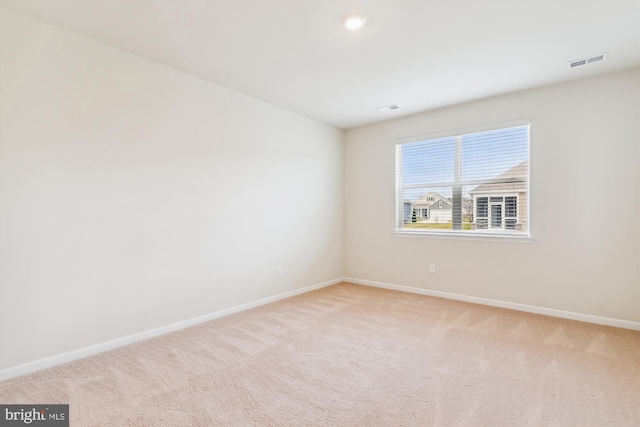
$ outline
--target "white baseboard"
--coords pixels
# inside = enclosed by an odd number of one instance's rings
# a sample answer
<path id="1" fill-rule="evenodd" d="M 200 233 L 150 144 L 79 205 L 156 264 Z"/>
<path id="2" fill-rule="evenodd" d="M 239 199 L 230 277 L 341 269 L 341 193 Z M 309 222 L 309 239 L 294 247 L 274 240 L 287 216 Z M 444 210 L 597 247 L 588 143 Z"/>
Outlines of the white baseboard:
<path id="1" fill-rule="evenodd" d="M 182 329 L 253 308 L 283 299 L 325 287 L 342 282 L 342 277 L 332 280 L 298 289 L 244 304 L 183 321 L 98 344 L 38 360 L 13 367 L 0 370 L 0 381 L 9 379 L 82 358 L 113 349 Z"/>
<path id="2" fill-rule="evenodd" d="M 461 301 L 515 310 L 539 314 L 585 322 L 634 330 L 640 331 L 640 322 L 631 321 L 566 311 L 523 304 L 504 301 L 445 292 L 412 287 L 373 281 L 347 277 L 343 281 L 351 283 L 412 293 L 425 295 Z"/>

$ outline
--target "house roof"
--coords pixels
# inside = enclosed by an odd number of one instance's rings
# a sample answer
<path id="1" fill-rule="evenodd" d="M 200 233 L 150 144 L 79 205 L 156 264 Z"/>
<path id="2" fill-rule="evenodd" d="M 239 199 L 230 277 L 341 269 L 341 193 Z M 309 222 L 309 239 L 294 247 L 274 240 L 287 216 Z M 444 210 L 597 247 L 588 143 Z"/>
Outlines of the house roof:
<path id="1" fill-rule="evenodd" d="M 449 206 L 452 203 L 445 198 L 437 193 L 433 192 L 430 192 L 422 196 L 413 204 L 414 206 L 418 205 L 426 207 L 429 207 L 435 203 L 441 200 L 448 204 Z M 427 201 L 427 198 L 431 196 L 435 199 L 432 201 Z"/>
<path id="2" fill-rule="evenodd" d="M 507 192 L 511 191 L 516 192 L 521 192 L 526 191 L 526 182 L 513 182 L 511 183 L 492 183 L 482 184 L 469 191 L 469 194 L 480 193 L 488 193 Z M 524 178 L 528 176 L 528 161 L 525 161 L 495 177 L 495 179 Z"/>

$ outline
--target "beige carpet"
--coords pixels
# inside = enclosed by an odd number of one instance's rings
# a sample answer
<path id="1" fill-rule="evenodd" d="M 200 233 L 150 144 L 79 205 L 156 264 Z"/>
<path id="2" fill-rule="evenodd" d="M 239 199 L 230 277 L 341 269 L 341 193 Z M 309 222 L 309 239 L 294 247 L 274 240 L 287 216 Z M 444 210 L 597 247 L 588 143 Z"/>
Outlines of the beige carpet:
<path id="1" fill-rule="evenodd" d="M 349 284 L 340 284 L 47 370 L 0 383 L 0 403 L 70 403 L 71 426 L 403 426 L 640 426 L 640 332 L 594 325 L 519 312 Z"/>

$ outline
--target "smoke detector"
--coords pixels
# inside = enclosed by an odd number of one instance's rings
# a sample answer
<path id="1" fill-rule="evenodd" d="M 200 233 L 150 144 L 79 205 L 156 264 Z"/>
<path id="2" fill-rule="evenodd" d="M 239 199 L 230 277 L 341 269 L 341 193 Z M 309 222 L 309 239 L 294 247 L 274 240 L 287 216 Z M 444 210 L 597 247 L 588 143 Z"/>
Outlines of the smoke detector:
<path id="1" fill-rule="evenodd" d="M 399 106 L 395 104 L 392 104 L 388 105 L 382 106 L 375 108 L 378 110 L 394 110 L 399 108 Z"/>
<path id="2" fill-rule="evenodd" d="M 608 52 L 584 58 L 569 61 L 569 67 L 574 68 L 606 60 L 608 56 Z"/>

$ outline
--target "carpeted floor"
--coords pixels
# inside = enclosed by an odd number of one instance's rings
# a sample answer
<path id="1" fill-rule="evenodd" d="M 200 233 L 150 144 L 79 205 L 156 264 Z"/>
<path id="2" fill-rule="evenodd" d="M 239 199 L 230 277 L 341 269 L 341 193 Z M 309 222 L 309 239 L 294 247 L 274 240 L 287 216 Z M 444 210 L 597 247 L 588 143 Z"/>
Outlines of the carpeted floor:
<path id="1" fill-rule="evenodd" d="M 601 326 L 490 307 L 343 283 L 50 369 L 0 383 L 0 403 L 70 403 L 71 426 L 468 426 L 640 426 L 640 332 Z"/>

